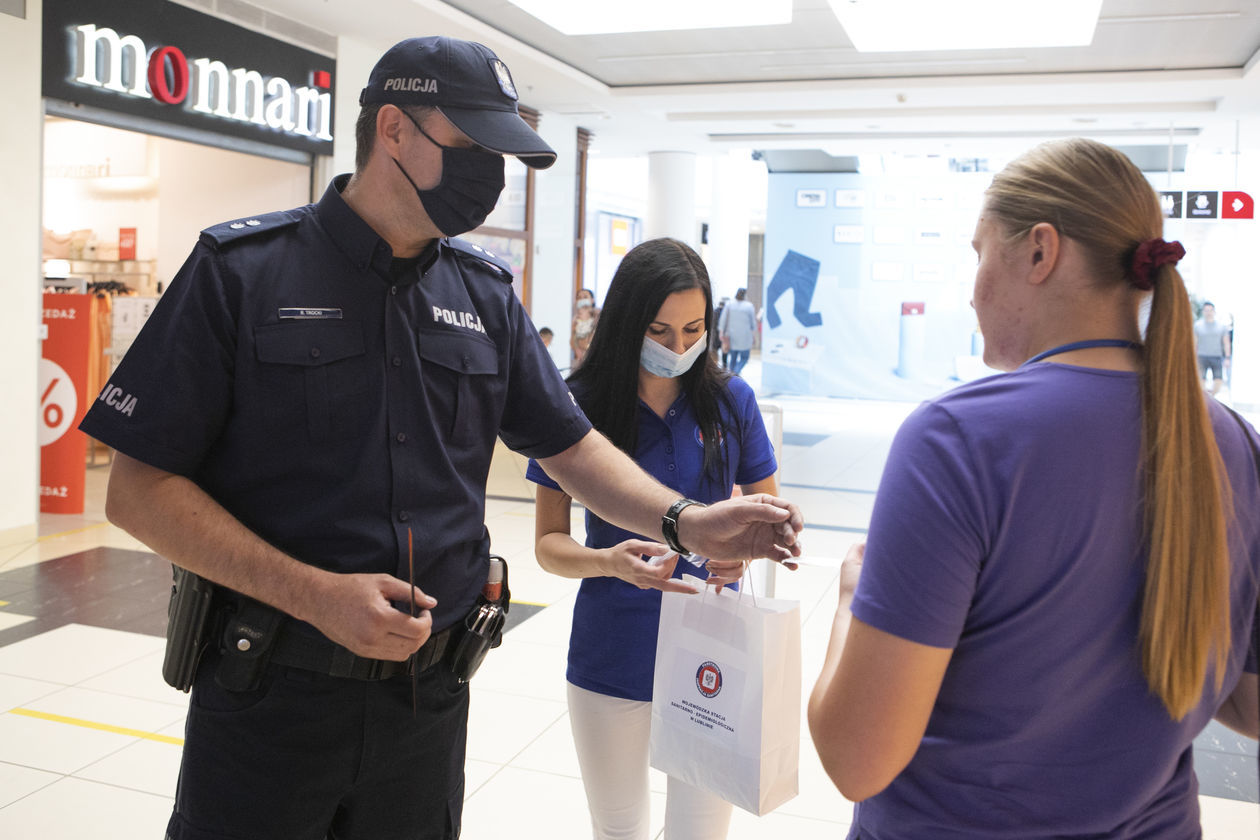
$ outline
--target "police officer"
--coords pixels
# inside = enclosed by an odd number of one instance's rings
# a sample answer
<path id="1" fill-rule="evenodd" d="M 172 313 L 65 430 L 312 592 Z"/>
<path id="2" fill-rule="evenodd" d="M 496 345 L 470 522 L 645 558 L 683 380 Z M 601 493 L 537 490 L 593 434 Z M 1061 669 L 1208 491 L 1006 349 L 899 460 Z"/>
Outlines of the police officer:
<path id="1" fill-rule="evenodd" d="M 540 462 L 568 491 L 610 522 L 722 560 L 799 555 L 800 510 L 771 496 L 740 499 L 704 508 L 652 481 L 592 428 L 573 401 L 513 291 L 509 266 L 477 247 L 452 238 L 478 226 L 493 208 L 504 183 L 504 154 L 544 169 L 556 153 L 518 117 L 515 87 L 507 67 L 485 46 L 446 38 L 415 38 L 391 47 L 373 69 L 361 96 L 355 174 L 336 177 L 317 204 L 207 228 L 104 392 L 129 398 L 95 402 L 81 428 L 116 449 L 107 498 L 108 518 L 174 563 L 220 585 L 213 609 L 221 617 L 194 679 L 176 805 L 167 829 L 171 840 L 223 838 L 453 838 L 459 835 L 468 693 L 443 660 L 487 577 L 489 538 L 483 522 L 485 488 L 495 437 Z M 242 632 L 239 615 L 275 615 Z"/>

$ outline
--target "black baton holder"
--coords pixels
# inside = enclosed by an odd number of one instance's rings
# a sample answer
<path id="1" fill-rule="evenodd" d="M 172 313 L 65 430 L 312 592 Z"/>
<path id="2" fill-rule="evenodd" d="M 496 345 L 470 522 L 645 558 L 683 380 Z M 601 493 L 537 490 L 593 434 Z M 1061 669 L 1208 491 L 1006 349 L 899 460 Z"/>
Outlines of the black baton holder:
<path id="1" fill-rule="evenodd" d="M 491 600 L 480 594 L 476 603 L 464 620 L 463 629 L 449 658 L 450 668 L 461 683 L 467 683 L 475 674 L 489 650 L 501 644 L 503 628 L 510 605 L 510 595 L 506 560 L 497 555 L 490 555 L 491 562 L 497 560 L 503 564 L 503 578 L 500 598 Z"/>

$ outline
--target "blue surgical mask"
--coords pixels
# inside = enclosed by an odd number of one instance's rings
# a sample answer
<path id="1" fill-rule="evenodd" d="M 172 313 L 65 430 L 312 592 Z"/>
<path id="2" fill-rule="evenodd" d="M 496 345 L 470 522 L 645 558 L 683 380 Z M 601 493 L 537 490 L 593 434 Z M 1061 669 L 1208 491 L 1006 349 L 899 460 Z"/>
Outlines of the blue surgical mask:
<path id="1" fill-rule="evenodd" d="M 666 378 L 675 378 L 688 371 L 707 347 L 706 332 L 682 354 L 678 354 L 651 338 L 645 336 L 641 351 L 641 366 L 648 372 L 656 376 Z"/>

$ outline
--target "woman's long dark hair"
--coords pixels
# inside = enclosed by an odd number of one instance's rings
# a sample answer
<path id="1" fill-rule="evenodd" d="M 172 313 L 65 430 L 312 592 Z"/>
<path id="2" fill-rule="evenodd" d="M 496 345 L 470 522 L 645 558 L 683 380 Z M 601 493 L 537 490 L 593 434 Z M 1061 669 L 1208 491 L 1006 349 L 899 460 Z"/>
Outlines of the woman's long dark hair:
<path id="1" fill-rule="evenodd" d="M 592 424 L 619 448 L 633 457 L 637 446 L 640 356 L 647 330 L 669 294 L 700 288 L 705 295 L 705 330 L 714 331 L 712 292 L 707 270 L 699 255 L 689 246 L 675 239 L 661 238 L 644 242 L 626 253 L 611 282 L 590 347 L 580 366 L 567 378 Z M 729 374 L 719 368 L 710 353 L 705 351 L 679 380 L 693 407 L 704 441 L 704 473 L 722 486 L 728 482 L 722 450 L 723 435 L 738 434 L 738 429 L 723 428 L 720 406 L 724 403 L 733 410 L 726 384 Z"/>

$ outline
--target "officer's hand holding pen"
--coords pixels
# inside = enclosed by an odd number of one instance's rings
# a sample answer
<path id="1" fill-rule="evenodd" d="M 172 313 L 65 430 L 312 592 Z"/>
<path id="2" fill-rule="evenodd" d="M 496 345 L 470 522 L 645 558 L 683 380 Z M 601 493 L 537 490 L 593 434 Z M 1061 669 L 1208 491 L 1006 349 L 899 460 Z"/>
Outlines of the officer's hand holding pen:
<path id="1" fill-rule="evenodd" d="M 419 649 L 432 633 L 432 619 L 429 610 L 437 604 L 436 599 L 411 586 L 407 582 L 387 574 L 339 574 L 326 572 L 320 575 L 316 591 L 311 593 L 314 602 L 308 615 L 298 616 L 308 621 L 333 641 L 347 648 L 358 657 L 402 661 Z M 417 613 L 414 617 L 394 604 L 410 605 L 414 595 Z"/>

